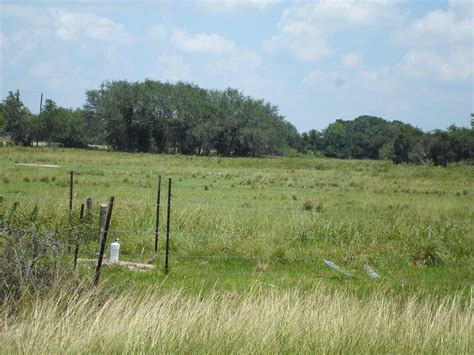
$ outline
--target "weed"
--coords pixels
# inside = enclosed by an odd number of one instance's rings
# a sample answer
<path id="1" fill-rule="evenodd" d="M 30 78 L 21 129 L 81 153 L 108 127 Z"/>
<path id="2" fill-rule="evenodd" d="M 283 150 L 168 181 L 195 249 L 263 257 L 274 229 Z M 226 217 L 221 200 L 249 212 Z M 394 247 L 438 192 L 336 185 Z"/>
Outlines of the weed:
<path id="1" fill-rule="evenodd" d="M 412 258 L 414 264 L 418 266 L 424 266 L 422 265 L 431 266 L 440 266 L 444 264 L 444 259 L 439 249 L 436 245 L 432 244 L 428 244 L 418 248 L 414 254 Z"/>
<path id="2" fill-rule="evenodd" d="M 325 210 L 324 206 L 322 202 L 318 202 L 316 206 L 315 207 L 315 211 L 319 213 L 321 213 L 325 211 Z"/>
<path id="3" fill-rule="evenodd" d="M 264 272 L 268 270 L 269 266 L 268 262 L 267 262 L 260 260 L 259 260 L 256 265 L 255 267 L 255 271 L 260 272 Z"/>

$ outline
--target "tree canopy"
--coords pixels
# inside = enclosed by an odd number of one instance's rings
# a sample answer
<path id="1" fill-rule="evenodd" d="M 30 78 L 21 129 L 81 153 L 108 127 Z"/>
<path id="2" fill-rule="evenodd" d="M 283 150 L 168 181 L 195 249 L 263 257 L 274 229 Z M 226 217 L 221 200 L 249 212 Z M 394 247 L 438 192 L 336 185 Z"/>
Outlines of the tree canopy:
<path id="1" fill-rule="evenodd" d="M 105 82 L 96 90 L 86 91 L 87 101 L 84 107 L 85 116 L 95 130 L 102 131 L 105 142 L 117 150 L 128 151 L 137 151 L 178 152 L 184 154 L 193 154 L 208 155 L 213 151 L 222 156 L 255 156 L 275 154 L 283 154 L 291 139 L 298 134 L 295 128 L 278 113 L 277 107 L 263 101 L 254 99 L 230 88 L 223 91 L 201 89 L 194 85 L 180 82 L 173 84 L 147 80 L 141 83 L 130 83 L 125 81 Z"/>
<path id="2" fill-rule="evenodd" d="M 448 162 L 454 162 L 474 158 L 474 129 L 462 128 L 454 126 L 450 126 L 447 131 L 438 130 L 427 133 L 411 125 L 396 121 L 390 122 L 378 117 L 368 116 L 360 116 L 352 120 L 337 120 L 321 132 L 313 130 L 301 135 L 302 143 L 300 148 L 304 151 L 316 151 L 326 156 L 345 159 L 388 159 L 397 164 L 404 163 L 420 164 L 430 161 L 435 165 L 446 166 Z"/>
<path id="3" fill-rule="evenodd" d="M 428 162 L 444 167 L 450 162 L 474 159 L 474 128 L 449 127 L 446 131 L 438 130 L 426 133 L 412 125 L 397 121 L 389 121 L 373 116 L 360 116 L 352 120 L 337 120 L 322 131 L 312 130 L 299 134 L 294 126 L 279 113 L 278 108 L 270 103 L 244 95 L 236 89 L 216 90 L 207 90 L 192 84 L 182 82 L 172 83 L 147 80 L 143 82 L 106 81 L 96 89 L 86 91 L 86 101 L 82 108 L 74 110 L 58 106 L 53 100 L 47 99 L 39 115 L 34 115 L 22 104 L 19 91 L 10 92 L 0 104 L 0 134 L 7 133 L 16 144 L 29 145 L 35 142 L 59 143 L 66 147 L 85 147 L 89 144 L 104 144 L 115 150 L 133 152 L 179 153 L 183 154 L 237 156 L 283 155 L 291 150 L 303 153 L 313 152 L 329 157 L 344 159 L 391 159 L 395 164 L 406 163 L 422 164 Z"/>

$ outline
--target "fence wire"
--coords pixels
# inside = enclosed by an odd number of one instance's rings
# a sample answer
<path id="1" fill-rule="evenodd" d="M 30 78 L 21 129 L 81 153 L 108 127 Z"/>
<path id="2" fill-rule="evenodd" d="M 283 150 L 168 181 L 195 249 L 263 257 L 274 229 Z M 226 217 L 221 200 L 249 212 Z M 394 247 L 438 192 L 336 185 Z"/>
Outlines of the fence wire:
<path id="1" fill-rule="evenodd" d="M 197 202 L 193 201 L 172 203 L 173 210 L 178 209 L 178 212 L 184 210 L 188 213 L 188 209 L 193 207 L 205 210 L 228 210 L 226 211 L 238 210 L 242 212 L 248 211 L 250 213 L 271 211 L 285 213 L 289 212 L 300 213 L 311 213 L 321 219 L 328 218 L 337 218 L 356 219 L 365 221 L 370 220 L 404 221 L 434 223 L 451 223 L 474 224 L 474 219 L 445 218 L 409 217 L 404 215 L 396 214 L 390 216 L 378 215 L 368 212 L 335 213 L 327 210 L 322 211 L 312 210 L 307 211 L 300 207 L 296 207 L 290 203 L 278 203 L 278 206 L 256 206 L 249 204 L 247 200 L 238 200 L 241 204 L 237 205 L 209 202 Z M 20 196 L 10 197 L 12 203 L 18 202 L 22 200 L 37 204 L 38 201 L 53 201 L 69 204 L 69 198 L 58 198 L 45 196 L 32 198 L 28 196 Z M 142 207 L 155 209 L 157 206 L 157 202 L 135 201 L 122 201 L 118 200 L 116 203 L 116 208 L 127 206 L 132 207 L 142 206 Z M 160 203 L 160 207 L 164 209 L 168 205 L 165 203 Z M 64 205 L 66 211 L 69 205 Z"/>

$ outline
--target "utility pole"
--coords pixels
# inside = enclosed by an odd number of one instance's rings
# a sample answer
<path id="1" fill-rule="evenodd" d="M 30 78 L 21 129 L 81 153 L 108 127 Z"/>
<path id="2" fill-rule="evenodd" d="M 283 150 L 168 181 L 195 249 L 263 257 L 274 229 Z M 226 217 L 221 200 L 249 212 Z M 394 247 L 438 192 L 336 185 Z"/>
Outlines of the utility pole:
<path id="1" fill-rule="evenodd" d="M 42 112 L 42 107 L 43 97 L 43 93 L 41 93 L 40 101 L 39 114 L 39 116 Z M 39 139 L 37 136 L 36 143 L 36 147 L 38 147 L 39 143 L 38 141 Z"/>
<path id="2" fill-rule="evenodd" d="M 39 112 L 41 115 L 42 111 L 42 107 L 43 97 L 43 93 L 41 93 L 40 103 L 40 107 Z"/>

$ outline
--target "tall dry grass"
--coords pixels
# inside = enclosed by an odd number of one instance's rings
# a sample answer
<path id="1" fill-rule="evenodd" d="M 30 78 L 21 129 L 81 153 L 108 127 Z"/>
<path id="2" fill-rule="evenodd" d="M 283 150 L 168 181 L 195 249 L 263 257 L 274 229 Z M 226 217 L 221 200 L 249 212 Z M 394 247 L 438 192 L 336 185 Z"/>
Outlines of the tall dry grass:
<path id="1" fill-rule="evenodd" d="M 15 316 L 3 316 L 0 337 L 0 345 L 3 353 L 134 353 L 138 352 L 241 353 L 255 352 L 264 353 L 286 352 L 309 353 L 471 353 L 474 348 L 474 309 L 472 300 L 466 305 L 457 297 L 446 298 L 442 301 L 430 301 L 413 298 L 407 301 L 398 301 L 383 294 L 373 295 L 362 300 L 341 292 L 331 292 L 318 285 L 311 293 L 302 293 L 297 290 L 265 292 L 255 289 L 245 294 L 219 293 L 203 296 L 192 296 L 180 291 L 172 292 L 151 289 L 142 295 L 129 293 L 109 298 L 99 297 L 94 292 L 76 293 L 65 292 L 21 309 Z"/>

